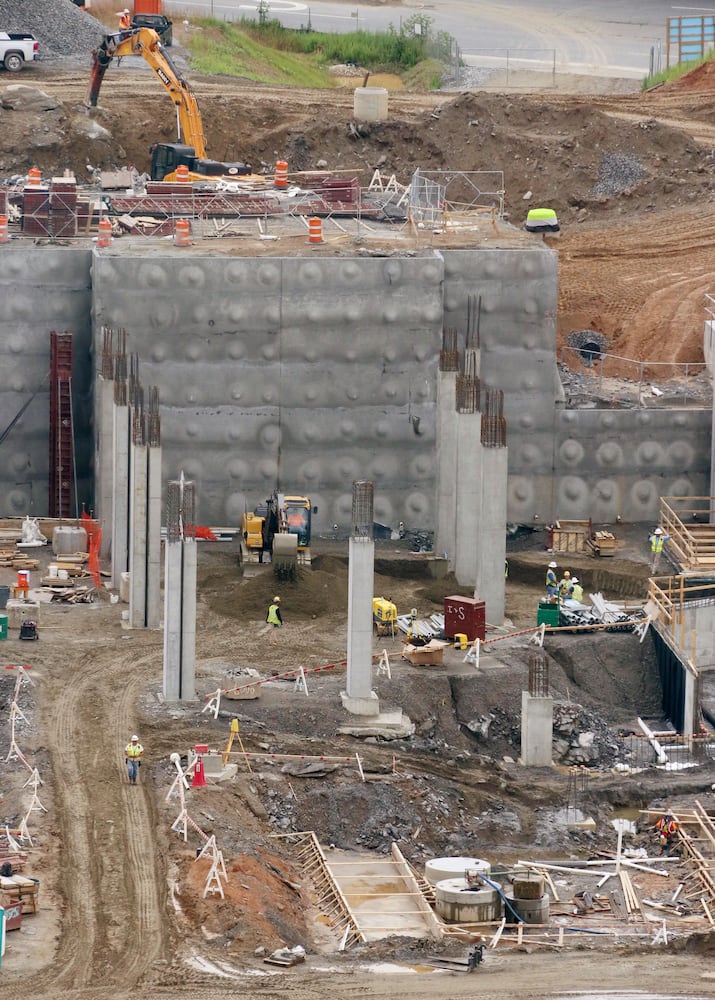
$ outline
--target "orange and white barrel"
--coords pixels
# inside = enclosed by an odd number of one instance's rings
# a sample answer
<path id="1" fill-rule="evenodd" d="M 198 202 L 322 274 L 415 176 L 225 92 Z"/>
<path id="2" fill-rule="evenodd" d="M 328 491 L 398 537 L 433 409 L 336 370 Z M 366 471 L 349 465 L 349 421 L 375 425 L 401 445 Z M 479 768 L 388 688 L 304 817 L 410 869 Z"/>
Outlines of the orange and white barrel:
<path id="1" fill-rule="evenodd" d="M 309 237 L 307 241 L 311 244 L 323 244 L 322 225 L 322 220 L 319 218 L 313 217 L 308 220 Z"/>
<path id="2" fill-rule="evenodd" d="M 8 217 L 3 215 L 0 218 L 0 243 L 6 243 L 9 241 L 8 228 Z"/>
<path id="3" fill-rule="evenodd" d="M 111 246 L 112 240 L 112 227 L 111 223 L 108 219 L 104 218 L 99 221 L 98 228 L 97 246 L 104 248 Z"/>
<path id="4" fill-rule="evenodd" d="M 187 247 L 190 245 L 190 224 L 188 220 L 184 219 L 177 219 L 175 223 L 174 239 L 174 243 L 176 246 Z"/>
<path id="5" fill-rule="evenodd" d="M 280 189 L 284 189 L 288 187 L 288 163 L 284 160 L 278 160 L 275 165 L 274 186 Z"/>
<path id="6" fill-rule="evenodd" d="M 178 166 L 177 167 L 175 172 L 176 174 L 176 180 L 179 182 L 189 182 L 189 167 L 183 164 Z"/>
<path id="7" fill-rule="evenodd" d="M 39 187 L 42 182 L 42 173 L 40 169 L 32 166 L 28 171 L 26 182 L 26 187 Z"/>

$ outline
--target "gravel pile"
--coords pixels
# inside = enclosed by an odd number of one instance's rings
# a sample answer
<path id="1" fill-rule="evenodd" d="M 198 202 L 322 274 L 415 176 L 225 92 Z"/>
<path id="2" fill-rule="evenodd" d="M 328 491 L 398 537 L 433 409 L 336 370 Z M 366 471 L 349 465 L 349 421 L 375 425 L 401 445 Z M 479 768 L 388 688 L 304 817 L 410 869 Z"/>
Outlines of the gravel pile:
<path id="1" fill-rule="evenodd" d="M 30 31 L 40 43 L 39 54 L 41 59 L 72 58 L 89 54 L 105 34 L 105 30 L 99 22 L 69 0 L 0 0 L 0 31 Z"/>
<path id="2" fill-rule="evenodd" d="M 640 161 L 635 155 L 617 153 L 615 154 L 604 154 L 601 161 L 598 179 L 591 192 L 591 197 L 609 197 L 619 195 L 635 187 L 644 176 L 645 172 Z"/>

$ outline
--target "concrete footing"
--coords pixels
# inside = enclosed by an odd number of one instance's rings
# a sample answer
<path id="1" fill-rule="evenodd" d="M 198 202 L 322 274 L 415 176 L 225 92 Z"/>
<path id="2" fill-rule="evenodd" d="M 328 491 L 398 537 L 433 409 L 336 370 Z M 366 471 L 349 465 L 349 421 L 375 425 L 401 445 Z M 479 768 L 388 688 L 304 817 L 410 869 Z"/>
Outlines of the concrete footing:
<path id="1" fill-rule="evenodd" d="M 553 711 L 553 698 L 549 696 L 543 697 L 532 696 L 529 692 L 523 690 L 522 695 L 521 761 L 524 766 L 540 767 L 552 765 Z"/>

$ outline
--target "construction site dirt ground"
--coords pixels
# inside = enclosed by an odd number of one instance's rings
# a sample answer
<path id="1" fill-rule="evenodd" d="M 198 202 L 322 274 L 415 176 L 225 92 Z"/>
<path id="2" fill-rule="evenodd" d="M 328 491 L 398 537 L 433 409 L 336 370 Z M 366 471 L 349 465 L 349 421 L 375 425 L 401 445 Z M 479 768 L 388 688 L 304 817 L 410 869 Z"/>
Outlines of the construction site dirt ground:
<path id="1" fill-rule="evenodd" d="M 475 976 L 426 975 L 430 955 L 466 956 L 468 941 L 441 943 L 396 937 L 340 953 L 309 882 L 302 877 L 291 840 L 273 835 L 313 829 L 323 846 L 384 856 L 394 841 L 419 871 L 428 858 L 449 855 L 486 858 L 495 867 L 521 859 L 577 859 L 615 850 L 614 811 L 712 804 L 713 764 L 678 772 L 649 769 L 628 777 L 599 766 L 575 787 L 572 767 L 526 770 L 518 763 L 521 697 L 528 675 L 529 637 L 510 640 L 475 667 L 448 648 L 444 667 L 414 667 L 400 657 L 401 639 L 375 638 L 375 652 L 390 652 L 391 676 L 374 677 L 382 708 L 399 705 L 416 725 L 412 739 L 362 741 L 336 732 L 347 720 L 338 695 L 345 684 L 347 543 L 322 538 L 315 546 L 314 565 L 280 588 L 285 625 L 271 646 L 264 615 L 277 586 L 269 565 L 240 574 L 235 542 L 199 544 L 196 704 L 166 706 L 161 700 L 162 633 L 126 629 L 121 608 L 105 594 L 97 605 L 41 604 L 39 642 L 21 642 L 14 628 L 2 646 L 5 663 L 30 664 L 34 685 L 23 686 L 17 703 L 28 720 L 16 726 L 17 745 L 44 781 L 38 795 L 48 813 L 30 813 L 30 874 L 41 880 L 40 913 L 9 935 L 0 997 L 151 997 L 290 996 L 300 1000 L 326 995 L 470 997 L 540 997 L 566 986 L 658 990 L 666 976 L 670 991 L 698 996 L 711 994 L 715 935 L 673 936 L 669 948 L 653 948 L 648 937 L 583 937 L 560 953 L 532 945 L 491 951 Z M 661 727 L 659 690 L 649 646 L 628 633 L 547 638 L 551 689 L 556 699 L 581 708 L 604 748 L 635 728 L 638 715 Z M 188 815 L 206 835 L 215 834 L 227 867 L 226 898 L 202 897 L 209 864 L 195 856 L 203 840 L 190 828 L 187 842 L 170 829 L 179 812 L 178 798 L 165 799 L 176 771 L 169 757 L 202 742 L 220 750 L 226 745 L 232 717 L 237 717 L 242 748 L 260 758 L 237 758 L 237 778 L 188 793 Z M 444 595 L 460 591 L 452 577 L 432 578 L 428 561 L 401 542 L 379 542 L 376 550 L 375 589 L 423 617 L 442 608 Z M 641 532 L 623 530 L 620 553 L 613 560 L 570 558 L 588 589 L 598 583 L 610 598 L 643 598 L 648 571 Z M 533 626 L 547 560 L 542 531 L 512 544 L 506 609 L 515 628 Z M 238 684 L 226 672 L 252 666 L 266 680 L 301 666 L 306 670 L 308 695 L 290 679 L 267 682 L 256 700 L 223 700 L 218 718 L 201 710 L 216 687 Z M 3 820 L 17 827 L 30 799 L 27 768 L 18 760 L 3 763 Z M 284 972 L 267 967 L 256 950 L 301 944 L 308 952 L 307 963 Z M 146 749 L 138 787 L 127 784 L 122 748 L 135 731 Z M 8 711 L 17 673 L 8 669 L 0 679 L 4 720 L 0 740 L 3 761 L 9 751 Z M 300 761 L 299 756 L 353 757 L 359 753 L 366 781 L 354 765 Z M 572 829 L 565 820 L 582 813 L 596 819 L 595 831 Z M 631 842 L 656 849 L 655 838 L 646 829 Z"/>
<path id="2" fill-rule="evenodd" d="M 526 771 L 518 763 L 521 697 L 531 648 L 525 639 L 513 640 L 475 674 L 455 650 L 444 668 L 415 668 L 399 658 L 400 640 L 388 641 L 393 676 L 374 679 L 382 704 L 401 706 L 417 727 L 411 741 L 366 743 L 335 732 L 346 719 L 339 700 L 346 645 L 347 545 L 326 540 L 316 546 L 316 564 L 293 586 L 281 585 L 285 623 L 275 647 L 268 644 L 264 613 L 276 586 L 270 573 L 242 579 L 231 543 L 200 545 L 196 681 L 202 698 L 218 687 L 230 667 L 253 667 L 265 676 L 302 667 L 308 672 L 308 697 L 287 680 L 266 686 L 259 700 L 226 702 L 216 721 L 198 705 L 168 707 L 161 702 L 162 634 L 126 630 L 119 605 L 42 605 L 38 643 L 19 642 L 15 630 L 2 646 L 5 663 L 31 663 L 35 684 L 23 688 L 19 704 L 28 721 L 17 726 L 17 743 L 44 780 L 38 794 L 48 813 L 32 812 L 29 874 L 41 879 L 40 912 L 7 938 L 0 997 L 123 998 L 255 996 L 313 1000 L 318 997 L 539 997 L 566 990 L 642 990 L 712 997 L 715 935 L 672 939 L 668 947 L 584 935 L 574 949 L 495 949 L 473 977 L 434 973 L 422 962 L 441 947 L 400 938 L 339 954 L 287 842 L 270 834 L 313 829 L 324 846 L 383 853 L 394 839 L 418 867 L 431 855 L 483 856 L 495 865 L 523 857 L 580 858 L 615 847 L 612 811 L 712 804 L 713 764 L 687 771 L 622 774 L 595 767 L 576 797 L 570 766 Z M 648 94 L 391 94 L 389 120 L 351 138 L 352 93 L 298 92 L 192 77 L 204 118 L 210 156 L 247 159 L 258 167 L 285 156 L 293 170 L 359 168 L 365 181 L 376 166 L 407 183 L 414 169 L 504 170 L 508 218 L 520 226 L 530 205 L 552 205 L 560 218 L 558 340 L 561 349 L 572 331 L 590 329 L 604 334 L 609 352 L 627 358 L 702 366 L 703 295 L 712 291 L 713 83 L 708 70 Z M 90 139 L 83 131 L 88 67 L 59 71 L 49 63 L 30 68 L 19 82 L 41 88 L 61 102 L 55 110 L 0 111 L 0 176 L 23 173 L 33 164 L 52 174 L 71 166 L 83 180 L 97 167 L 147 166 L 149 145 L 174 135 L 173 111 L 151 75 L 128 62 L 106 82 L 95 120 L 109 132 Z M 648 644 L 619 635 L 566 637 L 546 642 L 554 697 L 582 707 L 605 752 L 615 733 L 634 731 L 639 714 L 659 726 L 660 698 Z M 244 747 L 257 754 L 361 755 L 366 781 L 350 766 L 308 774 L 264 759 L 229 784 L 197 790 L 189 796 L 189 813 L 206 834 L 215 833 L 229 873 L 226 901 L 202 897 L 207 865 L 195 861 L 198 836 L 184 841 L 171 830 L 179 803 L 165 800 L 175 770 L 169 758 L 201 742 L 222 748 L 236 714 Z M 426 616 L 455 588 L 454 579 L 432 580 L 424 561 L 393 542 L 378 546 L 375 591 Z M 610 561 L 569 561 L 586 585 L 616 599 L 643 599 L 649 573 L 642 529 Z M 547 558 L 539 535 L 511 547 L 506 612 L 516 628 L 533 626 Z M 26 767 L 14 761 L 2 763 L 2 815 L 11 827 L 19 822 L 30 798 Z M 284 973 L 268 969 L 254 949 L 305 944 L 309 961 Z M 147 750 L 138 788 L 126 784 L 122 747 L 136 730 Z M 9 750 L 8 711 L 16 674 L 4 672 L 0 761 Z M 595 817 L 595 832 L 572 831 L 561 820 L 571 807 Z M 617 375 L 633 379 L 633 367 L 624 364 Z M 453 954 L 464 955 L 467 944 L 449 944 Z"/>

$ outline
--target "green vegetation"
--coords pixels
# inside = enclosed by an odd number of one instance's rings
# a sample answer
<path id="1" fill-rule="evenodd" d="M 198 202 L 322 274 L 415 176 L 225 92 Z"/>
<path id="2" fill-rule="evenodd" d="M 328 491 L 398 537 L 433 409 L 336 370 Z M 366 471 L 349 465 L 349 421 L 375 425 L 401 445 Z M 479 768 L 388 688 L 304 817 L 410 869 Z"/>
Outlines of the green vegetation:
<path id="1" fill-rule="evenodd" d="M 237 76 L 263 83 L 323 88 L 333 86 L 329 75 L 321 66 L 318 56 L 308 57 L 277 49 L 257 41 L 237 24 L 210 19 L 201 19 L 194 22 L 194 29 L 186 41 L 191 53 L 191 65 L 194 70 L 204 74 Z"/>
<path id="2" fill-rule="evenodd" d="M 697 68 L 712 60 L 715 55 L 715 51 L 711 50 L 702 59 L 695 60 L 679 63 L 654 75 L 646 77 L 642 83 L 641 90 L 647 90 L 660 84 L 678 79 Z"/>
<path id="3" fill-rule="evenodd" d="M 364 67 L 373 73 L 390 72 L 403 74 L 408 85 L 417 89 L 432 89 L 440 86 L 444 63 L 450 56 L 452 40 L 445 32 L 430 34 L 431 19 L 423 15 L 414 15 L 401 24 L 399 32 L 392 26 L 385 32 L 356 31 L 343 34 L 314 32 L 309 24 L 303 31 L 284 28 L 277 20 L 268 18 L 268 3 L 263 3 L 257 20 L 243 19 L 238 22 L 225 22 L 210 18 L 195 19 L 186 41 L 191 53 L 192 68 L 201 73 L 239 76 L 259 82 L 310 87 L 329 87 L 335 84 L 326 69 L 330 64 L 349 63 Z"/>

